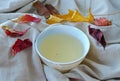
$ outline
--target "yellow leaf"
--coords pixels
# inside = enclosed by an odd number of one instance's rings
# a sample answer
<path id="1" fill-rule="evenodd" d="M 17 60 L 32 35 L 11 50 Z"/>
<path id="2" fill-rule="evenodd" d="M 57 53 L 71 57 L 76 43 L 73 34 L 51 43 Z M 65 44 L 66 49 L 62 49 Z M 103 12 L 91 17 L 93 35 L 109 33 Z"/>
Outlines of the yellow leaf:
<path id="1" fill-rule="evenodd" d="M 90 20 L 86 17 L 82 16 L 82 14 L 77 11 L 79 10 L 75 10 L 73 15 L 72 16 L 71 21 L 76 22 L 88 22 Z"/>
<path id="2" fill-rule="evenodd" d="M 91 12 L 91 9 L 89 9 L 89 15 L 86 17 L 82 15 L 82 14 L 77 11 L 79 10 L 72 11 L 74 10 L 70 10 L 69 9 L 68 14 L 60 15 L 52 15 L 48 18 L 47 23 L 50 24 L 58 23 L 64 21 L 77 22 L 87 22 L 92 23 L 94 21 L 94 17 Z"/>
<path id="3" fill-rule="evenodd" d="M 2 26 L 3 31 L 4 30 L 8 30 L 12 32 L 13 30 L 10 28 L 6 26 Z"/>
<path id="4" fill-rule="evenodd" d="M 89 13 L 88 17 L 83 16 L 82 14 L 78 12 L 78 10 L 75 11 L 72 17 L 71 21 L 76 22 L 90 22 L 90 23 L 94 21 L 94 17 L 91 12 L 91 9 L 89 9 Z"/>
<path id="5" fill-rule="evenodd" d="M 90 24 L 91 23 L 93 23 L 94 19 L 94 15 L 93 17 L 90 7 L 89 9 L 89 16 L 88 16 Z"/>
<path id="6" fill-rule="evenodd" d="M 66 20 L 70 20 L 74 12 L 73 10 L 68 10 L 68 14 L 60 15 L 55 15 L 58 17 L 62 19 L 68 21 Z"/>
<path id="7" fill-rule="evenodd" d="M 50 24 L 58 23 L 63 21 L 64 20 L 60 18 L 53 15 L 49 15 L 51 16 L 47 19 L 47 23 Z"/>

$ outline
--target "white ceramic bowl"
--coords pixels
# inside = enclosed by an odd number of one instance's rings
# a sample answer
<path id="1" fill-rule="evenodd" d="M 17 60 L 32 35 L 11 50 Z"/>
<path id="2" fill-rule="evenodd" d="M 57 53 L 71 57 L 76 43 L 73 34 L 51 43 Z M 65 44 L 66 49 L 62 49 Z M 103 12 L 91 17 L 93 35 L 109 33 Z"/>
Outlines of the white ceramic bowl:
<path id="1" fill-rule="evenodd" d="M 66 71 L 71 69 L 81 63 L 87 54 L 89 50 L 90 46 L 90 43 L 87 36 L 83 33 L 85 32 L 83 32 L 79 29 L 75 27 L 67 25 L 53 24 L 55 25 L 51 25 L 42 31 L 38 36 L 35 43 L 35 48 L 38 54 L 41 58 L 43 62 L 49 66 L 50 66 L 57 69 L 61 71 Z M 64 63 L 52 61 L 43 56 L 40 52 L 38 48 L 39 48 L 40 45 L 44 38 L 48 36 L 49 35 L 53 34 L 57 34 L 59 33 L 63 33 L 71 35 L 78 38 L 78 40 L 79 38 L 83 46 L 83 50 L 82 55 L 80 58 L 75 60 L 71 62 L 68 62 Z"/>

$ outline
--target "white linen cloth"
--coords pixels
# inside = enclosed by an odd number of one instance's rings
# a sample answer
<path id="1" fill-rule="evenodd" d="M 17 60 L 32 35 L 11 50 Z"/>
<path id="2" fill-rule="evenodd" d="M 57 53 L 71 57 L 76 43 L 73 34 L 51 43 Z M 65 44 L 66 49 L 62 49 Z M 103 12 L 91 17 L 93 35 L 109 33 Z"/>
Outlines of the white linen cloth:
<path id="1" fill-rule="evenodd" d="M 33 42 L 33 47 L 27 49 L 21 52 L 15 56 L 14 57 L 10 56 L 11 45 L 12 45 L 17 38 L 15 39 L 6 36 L 1 28 L 0 29 L 0 81 L 120 81 L 120 29 L 120 14 L 117 14 L 106 16 L 105 17 L 111 20 L 113 24 L 110 26 L 105 27 L 101 27 L 95 26 L 88 23 L 73 23 L 71 22 L 67 23 L 63 23 L 65 24 L 72 25 L 78 28 L 79 28 L 87 34 L 90 40 L 91 44 L 90 50 L 87 56 L 81 64 L 74 68 L 70 71 L 66 73 L 62 73 L 46 65 L 42 64 L 40 59 L 38 55 L 36 53 L 34 49 L 34 42 L 36 37 L 40 31 L 41 31 L 49 25 L 45 23 L 45 22 L 43 17 L 36 15 L 35 16 L 42 18 L 42 19 L 41 23 L 37 24 L 32 24 L 29 26 L 25 24 L 17 24 L 13 23 L 10 19 L 12 19 L 24 14 L 24 12 L 32 14 L 37 14 L 31 4 L 35 1 L 29 0 L 0 0 L 0 6 L 1 4 L 0 11 L 0 23 L 1 23 L 0 27 L 3 25 L 6 25 L 14 28 L 18 26 L 22 28 L 31 27 L 30 31 L 24 36 L 19 38 L 23 39 L 28 38 Z M 91 7 L 91 9 L 94 15 L 96 15 L 95 17 L 101 17 L 97 15 L 104 14 L 108 14 L 118 12 L 120 11 L 120 0 L 68 0 L 47 0 L 46 4 L 47 3 L 51 4 L 56 7 L 56 8 L 61 14 L 69 12 L 68 11 L 68 9 L 77 9 L 86 16 L 88 13 L 88 8 Z M 91 36 L 88 34 L 88 30 L 87 25 L 91 25 L 91 27 L 97 28 L 101 30 L 104 34 L 107 45 L 105 49 Z"/>

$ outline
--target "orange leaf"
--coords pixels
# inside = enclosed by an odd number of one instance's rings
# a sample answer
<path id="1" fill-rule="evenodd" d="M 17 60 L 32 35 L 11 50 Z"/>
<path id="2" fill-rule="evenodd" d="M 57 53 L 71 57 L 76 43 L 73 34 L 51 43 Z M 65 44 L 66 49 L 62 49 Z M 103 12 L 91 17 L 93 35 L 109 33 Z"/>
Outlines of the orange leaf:
<path id="1" fill-rule="evenodd" d="M 34 17 L 28 14 L 24 14 L 26 15 L 21 16 L 14 20 L 13 21 L 17 23 L 25 23 L 36 22 L 37 23 L 41 21 L 41 19 L 39 18 Z"/>

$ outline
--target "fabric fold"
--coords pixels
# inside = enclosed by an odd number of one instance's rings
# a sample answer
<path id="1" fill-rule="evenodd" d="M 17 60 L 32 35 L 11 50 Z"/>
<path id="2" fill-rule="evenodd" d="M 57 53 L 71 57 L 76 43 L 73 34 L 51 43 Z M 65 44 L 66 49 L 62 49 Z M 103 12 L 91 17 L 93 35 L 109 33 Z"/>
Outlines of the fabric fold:
<path id="1" fill-rule="evenodd" d="M 120 58 L 119 60 L 120 54 L 119 52 L 120 48 L 120 34 L 119 36 L 120 30 L 120 22 L 119 24 L 120 15 L 119 13 L 115 14 L 112 14 L 113 13 L 119 12 L 120 10 L 119 0 L 105 0 L 101 2 L 100 0 L 71 0 L 73 1 L 67 0 L 48 0 L 44 3 L 46 4 L 47 3 L 51 4 L 62 14 L 68 13 L 68 9 L 73 9 L 73 10 L 77 9 L 79 11 L 84 15 L 88 15 L 87 11 L 88 11 L 89 7 L 91 7 L 92 12 L 96 19 L 97 18 L 102 17 L 99 15 L 106 14 L 111 14 L 113 15 L 107 15 L 103 16 L 113 21 L 111 26 L 101 26 L 103 27 L 93 25 L 93 24 L 83 22 L 76 22 L 78 23 L 73 22 L 69 22 L 59 23 L 60 24 L 65 24 L 74 26 L 82 30 L 88 37 L 90 41 L 91 46 L 88 54 L 82 63 L 77 66 L 68 72 L 64 73 L 60 72 L 53 68 L 48 66 L 41 62 L 41 60 L 39 56 L 36 52 L 34 46 L 37 35 L 50 25 L 46 23 L 46 19 L 42 16 L 39 16 L 36 12 L 34 8 L 32 7 L 32 3 L 36 0 L 13 0 L 5 1 L 7 0 L 2 1 L 2 0 L 0 2 L 1 7 L 0 8 L 0 81 L 119 81 L 120 79 Z M 5 34 L 1 27 L 3 27 L 1 26 L 5 25 L 16 28 L 17 27 L 23 28 L 27 28 L 30 27 L 30 31 L 24 36 L 18 38 L 23 39 L 28 38 L 33 42 L 33 46 L 21 52 L 15 56 L 14 57 L 10 55 L 12 45 L 17 38 L 11 38 L 5 35 Z M 102 31 L 105 37 L 107 44 L 107 45 L 104 50 L 104 48 L 88 33 L 88 25 L 91 25 L 91 27 L 99 29 Z M 40 23 L 22 24 L 15 23 L 10 20 L 16 18 L 24 14 L 31 14 L 36 17 L 41 18 L 41 22 Z M 42 1 L 44 0 L 39 0 Z"/>

